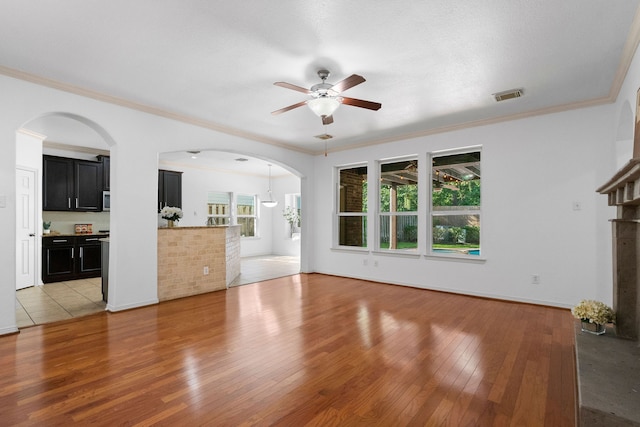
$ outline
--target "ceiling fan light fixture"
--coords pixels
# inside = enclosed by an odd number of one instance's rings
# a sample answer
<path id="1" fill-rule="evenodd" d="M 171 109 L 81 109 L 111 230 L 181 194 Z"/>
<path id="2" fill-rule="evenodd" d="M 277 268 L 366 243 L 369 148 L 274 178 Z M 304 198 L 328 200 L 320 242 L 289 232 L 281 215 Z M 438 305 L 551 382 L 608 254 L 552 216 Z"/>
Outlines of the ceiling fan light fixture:
<path id="1" fill-rule="evenodd" d="M 307 104 L 312 111 L 319 117 L 327 117 L 332 115 L 339 106 L 340 102 L 336 98 L 330 97 L 317 97 L 307 102 Z"/>

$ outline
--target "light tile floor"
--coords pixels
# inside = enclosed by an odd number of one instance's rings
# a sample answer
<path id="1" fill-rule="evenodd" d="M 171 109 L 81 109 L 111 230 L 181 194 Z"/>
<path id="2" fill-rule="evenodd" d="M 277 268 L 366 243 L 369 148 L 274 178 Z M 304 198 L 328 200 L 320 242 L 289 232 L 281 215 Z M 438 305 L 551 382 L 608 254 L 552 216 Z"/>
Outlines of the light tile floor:
<path id="1" fill-rule="evenodd" d="M 93 278 L 53 283 L 23 289 L 16 291 L 16 318 L 18 329 L 30 326 L 73 318 L 95 313 L 105 310 L 106 304 L 102 301 L 101 284 L 101 278 Z"/>
<path id="2" fill-rule="evenodd" d="M 229 286 L 238 286 L 295 274 L 300 273 L 300 266 L 299 257 L 289 256 L 269 256 L 245 257 L 241 259 L 241 275 Z"/>
<path id="3" fill-rule="evenodd" d="M 16 292 L 16 316 L 18 328 L 58 321 L 95 313 L 105 310 L 106 304 L 102 301 L 101 284 L 101 278 L 86 279 L 53 283 L 23 289 Z M 229 286 L 238 286 L 295 274 L 300 272 L 299 258 L 291 256 L 259 256 L 241 258 L 241 275 Z"/>

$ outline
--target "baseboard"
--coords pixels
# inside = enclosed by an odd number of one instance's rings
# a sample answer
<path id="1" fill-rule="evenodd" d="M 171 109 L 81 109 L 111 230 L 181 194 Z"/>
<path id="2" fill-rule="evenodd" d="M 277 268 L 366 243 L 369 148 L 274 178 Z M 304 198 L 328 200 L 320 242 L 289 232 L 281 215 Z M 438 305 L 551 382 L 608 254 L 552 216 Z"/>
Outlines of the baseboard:
<path id="1" fill-rule="evenodd" d="M 151 305 L 159 304 L 159 299 L 154 299 L 152 300 L 144 301 L 140 302 L 115 306 L 117 305 L 107 304 L 106 310 L 111 312 L 115 312 L 133 309 Z"/>
<path id="2" fill-rule="evenodd" d="M 4 335 L 13 334 L 19 332 L 19 330 L 17 327 L 17 325 L 14 325 L 14 326 L 2 328 L 0 328 L 0 335 Z"/>

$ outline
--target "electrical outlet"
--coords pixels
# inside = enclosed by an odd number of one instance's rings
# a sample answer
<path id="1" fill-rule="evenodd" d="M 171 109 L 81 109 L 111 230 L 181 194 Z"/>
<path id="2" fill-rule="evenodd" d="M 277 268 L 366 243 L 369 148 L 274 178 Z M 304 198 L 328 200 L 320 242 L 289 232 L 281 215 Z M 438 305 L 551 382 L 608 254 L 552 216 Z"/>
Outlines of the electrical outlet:
<path id="1" fill-rule="evenodd" d="M 209 273 L 209 267 L 207 266 L 205 266 L 203 270 L 203 274 L 206 275 L 210 274 Z"/>
<path id="2" fill-rule="evenodd" d="M 540 276 L 536 274 L 535 274 L 531 276 L 531 283 L 534 284 L 540 284 Z"/>

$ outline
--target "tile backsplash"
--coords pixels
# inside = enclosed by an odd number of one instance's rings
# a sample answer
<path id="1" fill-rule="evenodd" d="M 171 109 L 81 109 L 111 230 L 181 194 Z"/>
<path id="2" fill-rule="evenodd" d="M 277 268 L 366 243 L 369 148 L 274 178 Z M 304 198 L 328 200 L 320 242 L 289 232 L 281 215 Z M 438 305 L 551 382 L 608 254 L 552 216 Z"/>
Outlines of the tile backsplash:
<path id="1" fill-rule="evenodd" d="M 62 212 L 42 211 L 42 217 L 43 221 L 51 221 L 51 230 L 56 231 L 62 234 L 75 234 L 75 224 L 91 224 L 94 233 L 96 233 L 100 230 L 109 230 L 110 219 L 109 212 Z"/>

